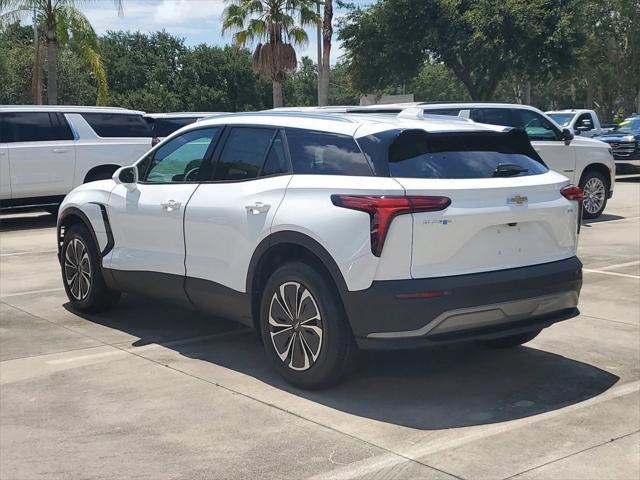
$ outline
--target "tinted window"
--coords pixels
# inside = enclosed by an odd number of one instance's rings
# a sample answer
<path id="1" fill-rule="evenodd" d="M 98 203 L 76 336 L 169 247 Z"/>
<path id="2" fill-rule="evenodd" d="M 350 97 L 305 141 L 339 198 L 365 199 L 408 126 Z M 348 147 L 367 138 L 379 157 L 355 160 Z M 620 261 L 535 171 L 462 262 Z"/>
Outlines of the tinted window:
<path id="1" fill-rule="evenodd" d="M 147 122 L 150 126 L 154 137 L 166 137 L 184 126 L 194 123 L 198 119 L 193 117 L 184 117 L 182 118 L 159 118 L 155 119 L 151 118 L 146 118 Z"/>
<path id="2" fill-rule="evenodd" d="M 499 108 L 480 108 L 471 110 L 471 119 L 476 122 L 494 125 L 516 127 L 517 126 L 517 120 L 513 117 L 512 113 L 509 109 Z"/>
<path id="3" fill-rule="evenodd" d="M 263 165 L 269 148 L 276 132 L 272 129 L 266 128 L 254 128 L 236 127 L 231 129 L 215 169 L 214 180 L 241 180 L 254 178 L 258 176 Z"/>
<path id="4" fill-rule="evenodd" d="M 390 174 L 395 177 L 414 178 L 487 178 L 503 176 L 521 176 L 539 174 L 547 171 L 545 166 L 523 154 L 482 150 L 483 139 L 479 137 L 474 139 L 461 136 L 431 137 L 421 132 L 406 131 L 402 134 L 390 145 L 388 154 Z"/>
<path id="5" fill-rule="evenodd" d="M 460 109 L 435 109 L 433 110 L 429 109 L 425 109 L 424 112 L 425 114 L 436 115 L 440 115 L 457 116 L 459 115 Z"/>
<path id="6" fill-rule="evenodd" d="M 99 137 L 152 137 L 152 133 L 147 124 L 141 115 L 129 114 L 99 113 L 83 113 L 82 116 L 96 133 Z"/>
<path id="7" fill-rule="evenodd" d="M 555 130 L 552 124 L 544 117 L 536 112 L 528 110 L 516 110 L 520 117 L 520 126 L 525 129 L 530 139 L 535 140 L 555 140 L 558 138 Z"/>
<path id="8" fill-rule="evenodd" d="M 281 135 L 278 133 L 273 141 L 261 173 L 261 176 L 267 176 L 288 173 L 289 169 L 283 146 Z"/>
<path id="9" fill-rule="evenodd" d="M 158 149 L 155 153 L 147 174 L 146 181 L 152 183 L 180 182 L 197 180 L 200 166 L 217 134 L 218 128 L 208 128 L 188 132 L 173 139 Z"/>
<path id="10" fill-rule="evenodd" d="M 2 117 L 2 141 L 11 142 L 46 141 L 65 140 L 72 140 L 73 136 L 69 127 L 64 118 L 61 114 L 42 112 L 9 112 L 0 114 Z"/>
<path id="11" fill-rule="evenodd" d="M 365 157 L 352 137 L 337 134 L 311 131 L 300 129 L 287 129 L 286 134 L 294 173 L 305 174 L 372 176 L 372 171 Z"/>

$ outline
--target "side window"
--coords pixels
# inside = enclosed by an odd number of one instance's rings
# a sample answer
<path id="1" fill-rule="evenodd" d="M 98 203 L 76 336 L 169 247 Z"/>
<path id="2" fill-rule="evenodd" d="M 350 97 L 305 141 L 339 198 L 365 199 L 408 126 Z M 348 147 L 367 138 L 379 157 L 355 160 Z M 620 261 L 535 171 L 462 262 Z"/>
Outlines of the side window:
<path id="1" fill-rule="evenodd" d="M 146 175 L 146 183 L 167 183 L 192 181 L 198 180 L 199 168 L 218 132 L 216 127 L 190 131 L 173 139 L 165 145 L 156 150 Z M 145 163 L 145 159 L 140 164 Z"/>
<path id="2" fill-rule="evenodd" d="M 215 167 L 214 180 L 242 180 L 255 178 L 259 175 L 276 131 L 270 128 L 238 127 L 232 127 Z"/>
<path id="3" fill-rule="evenodd" d="M 516 121 L 513 117 L 512 113 L 509 109 L 503 108 L 479 108 L 471 110 L 471 119 L 476 122 L 494 125 L 514 127 L 518 126 Z"/>
<path id="4" fill-rule="evenodd" d="M 3 131 L 2 133 L 3 141 L 10 142 L 50 141 L 63 140 L 69 140 L 73 139 L 70 129 L 66 123 L 62 124 L 57 113 L 37 112 L 8 112 L 3 114 Z"/>
<path id="5" fill-rule="evenodd" d="M 347 175 L 358 176 L 372 176 L 373 172 L 364 155 L 352 137 L 338 134 L 297 129 L 285 129 L 294 173 L 301 174 Z"/>
<path id="6" fill-rule="evenodd" d="M 83 113 L 82 116 L 96 133 L 99 136 L 104 138 L 117 137 L 152 137 L 151 130 L 141 115 L 133 114 L 105 113 Z"/>
<path id="7" fill-rule="evenodd" d="M 524 128 L 531 140 L 557 140 L 558 136 L 556 131 L 551 123 L 541 115 L 534 111 L 522 109 L 524 110 L 518 110 L 520 117 L 522 128 Z"/>
<path id="8" fill-rule="evenodd" d="M 289 173 L 289 168 L 287 159 L 285 155 L 283 143 L 280 133 L 278 133 L 274 138 L 272 143 L 260 176 L 267 176 Z"/>
<path id="9" fill-rule="evenodd" d="M 580 115 L 576 121 L 575 126 L 576 128 L 580 127 L 584 127 L 584 131 L 588 131 L 593 129 L 593 122 L 590 114 L 588 113 L 584 113 Z"/>

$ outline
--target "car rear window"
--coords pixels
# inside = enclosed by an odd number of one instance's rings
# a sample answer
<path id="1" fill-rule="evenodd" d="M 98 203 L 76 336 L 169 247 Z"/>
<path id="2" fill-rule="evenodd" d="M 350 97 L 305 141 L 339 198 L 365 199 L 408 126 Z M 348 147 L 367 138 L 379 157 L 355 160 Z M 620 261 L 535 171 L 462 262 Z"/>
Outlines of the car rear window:
<path id="1" fill-rule="evenodd" d="M 151 128 L 154 137 L 166 137 L 181 128 L 194 122 L 199 119 L 193 117 L 183 117 L 179 118 L 147 118 L 145 119 Z"/>
<path id="2" fill-rule="evenodd" d="M 541 163 L 520 152 L 516 151 L 505 142 L 504 148 L 496 148 L 495 137 L 478 135 L 458 134 L 430 135 L 418 130 L 409 130 L 400 134 L 390 146 L 388 154 L 389 172 L 392 177 L 417 178 L 436 178 L 457 179 L 502 177 L 536 175 L 547 172 L 547 168 Z"/>
<path id="3" fill-rule="evenodd" d="M 106 138 L 115 137 L 153 137 L 152 133 L 149 127 L 141 115 L 131 114 L 103 113 L 83 113 L 82 116 L 89 124 L 98 136 Z"/>
<path id="4" fill-rule="evenodd" d="M 352 137 L 339 134 L 298 129 L 285 129 L 294 173 L 303 174 L 343 175 L 360 176 L 372 176 L 373 172 L 366 158 Z"/>

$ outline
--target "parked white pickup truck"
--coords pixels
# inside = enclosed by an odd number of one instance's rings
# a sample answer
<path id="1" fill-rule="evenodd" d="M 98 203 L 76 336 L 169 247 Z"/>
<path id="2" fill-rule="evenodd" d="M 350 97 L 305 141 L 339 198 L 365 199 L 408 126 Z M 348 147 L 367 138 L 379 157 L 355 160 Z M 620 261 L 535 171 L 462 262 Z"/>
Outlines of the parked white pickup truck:
<path id="1" fill-rule="evenodd" d="M 565 109 L 567 110 L 550 111 L 544 112 L 563 128 L 568 128 L 576 135 L 591 137 L 602 135 L 604 131 L 597 115 L 593 110 L 579 109 Z"/>

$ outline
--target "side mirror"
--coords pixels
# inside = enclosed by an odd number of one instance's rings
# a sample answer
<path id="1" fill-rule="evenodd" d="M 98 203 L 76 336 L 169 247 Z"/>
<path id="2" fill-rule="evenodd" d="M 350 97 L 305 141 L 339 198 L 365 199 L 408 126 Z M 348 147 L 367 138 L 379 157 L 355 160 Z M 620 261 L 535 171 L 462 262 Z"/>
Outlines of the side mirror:
<path id="1" fill-rule="evenodd" d="M 133 166 L 127 166 L 119 168 L 113 175 L 112 178 L 116 183 L 122 185 L 130 191 L 133 191 L 137 189 L 138 176 L 138 172 L 137 167 Z"/>
<path id="2" fill-rule="evenodd" d="M 571 131 L 571 130 L 567 128 L 563 128 L 561 137 L 565 144 L 565 145 L 569 145 L 573 139 L 574 135 Z"/>

